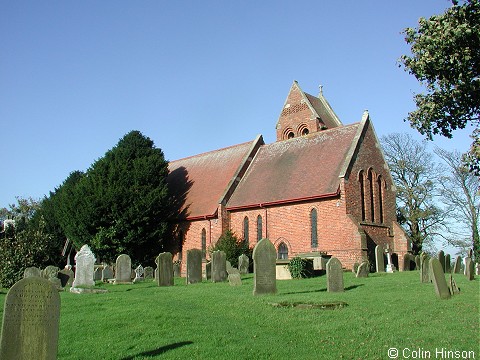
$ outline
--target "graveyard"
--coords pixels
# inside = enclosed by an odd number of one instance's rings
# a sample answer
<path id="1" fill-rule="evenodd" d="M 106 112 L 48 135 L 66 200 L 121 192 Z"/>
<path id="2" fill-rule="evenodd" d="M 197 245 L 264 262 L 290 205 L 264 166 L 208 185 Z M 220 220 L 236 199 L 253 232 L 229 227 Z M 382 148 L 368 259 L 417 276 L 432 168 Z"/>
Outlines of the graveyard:
<path id="1" fill-rule="evenodd" d="M 96 282 L 96 287 L 108 290 L 101 293 L 75 294 L 66 289 L 60 292 L 60 315 L 58 349 L 58 359 L 287 359 L 388 359 L 392 347 L 401 352 L 399 358 L 425 358 L 429 353 L 433 359 L 437 351 L 452 351 L 459 355 L 479 356 L 480 333 L 479 318 L 480 290 L 478 275 L 472 282 L 464 274 L 453 274 L 460 292 L 446 300 L 436 296 L 433 284 L 420 282 L 420 271 L 389 273 L 371 273 L 366 277 L 357 277 L 350 271 L 343 272 L 343 292 L 328 291 L 327 276 L 289 280 L 277 280 L 275 293 L 254 296 L 254 274 L 242 274 L 240 286 L 231 286 L 228 281 L 203 281 L 189 284 L 184 277 L 174 277 L 174 286 L 158 286 L 157 280 L 151 279 L 123 284 Z M 0 300 L 4 305 L 7 289 L 1 289 Z M 342 303 L 340 307 L 320 306 Z"/>

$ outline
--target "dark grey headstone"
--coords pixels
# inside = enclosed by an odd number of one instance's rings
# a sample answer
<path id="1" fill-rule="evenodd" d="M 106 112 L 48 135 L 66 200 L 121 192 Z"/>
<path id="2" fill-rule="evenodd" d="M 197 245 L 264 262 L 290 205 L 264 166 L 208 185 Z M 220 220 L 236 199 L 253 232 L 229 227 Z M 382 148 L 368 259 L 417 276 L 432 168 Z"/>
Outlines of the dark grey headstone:
<path id="1" fill-rule="evenodd" d="M 61 282 L 62 287 L 71 286 L 72 286 L 74 278 L 74 274 L 73 270 L 64 268 L 66 269 L 59 270 L 58 276 Z"/>
<path id="2" fill-rule="evenodd" d="M 465 274 L 467 278 L 467 280 L 474 280 L 475 268 L 475 267 L 474 263 L 470 257 L 467 257 L 465 263 Z"/>
<path id="3" fill-rule="evenodd" d="M 6 297 L 3 316 L 2 335 L 0 346 L 0 359 L 17 360 L 44 360 L 57 358 L 59 331 L 60 307 L 60 297 L 58 292 L 48 280 L 37 277 L 30 277 L 19 281 L 11 287 Z"/>
<path id="4" fill-rule="evenodd" d="M 415 258 L 415 270 L 420 270 L 420 255 L 416 255 Z"/>
<path id="5" fill-rule="evenodd" d="M 238 268 L 240 272 L 240 274 L 248 274 L 249 272 L 249 259 L 247 255 L 243 254 L 239 256 L 238 261 Z"/>
<path id="6" fill-rule="evenodd" d="M 212 282 L 222 282 L 226 280 L 227 279 L 226 262 L 226 256 L 225 252 L 221 251 L 215 251 L 211 254 L 212 272 Z"/>
<path id="7" fill-rule="evenodd" d="M 202 281 L 202 251 L 199 249 L 192 249 L 187 251 L 187 275 L 186 280 L 187 284 L 197 283 Z"/>
<path id="8" fill-rule="evenodd" d="M 103 280 L 102 279 L 103 266 L 97 266 L 94 271 L 94 280 L 97 281 Z"/>
<path id="9" fill-rule="evenodd" d="M 253 251 L 254 273 L 254 288 L 253 293 L 254 295 L 269 294 L 273 294 L 277 292 L 276 283 L 276 251 L 274 246 L 268 239 L 264 238 L 257 243 Z"/>
<path id="10" fill-rule="evenodd" d="M 450 294 L 442 267 L 441 263 L 438 259 L 432 258 L 434 259 L 430 259 L 429 264 L 430 269 L 431 279 L 434 285 L 437 296 L 442 299 L 446 299 L 450 298 Z"/>
<path id="11" fill-rule="evenodd" d="M 369 266 L 368 262 L 364 261 L 366 262 L 362 262 L 359 266 L 356 273 L 356 277 L 359 278 L 368 277 L 369 271 Z"/>
<path id="12" fill-rule="evenodd" d="M 326 265 L 327 287 L 327 292 L 344 292 L 344 286 L 343 271 L 341 262 L 337 258 L 333 257 L 329 259 Z"/>
<path id="13" fill-rule="evenodd" d="M 385 272 L 384 252 L 384 250 L 383 246 L 377 245 L 375 248 L 375 252 L 376 268 L 376 272 Z"/>
<path id="14" fill-rule="evenodd" d="M 414 269 L 416 267 L 415 258 L 412 254 L 408 253 L 405 253 L 403 257 L 403 271 L 410 271 Z"/>
<path id="15" fill-rule="evenodd" d="M 443 272 L 445 273 L 445 255 L 443 250 L 440 250 L 437 257 L 442 267 Z"/>
<path id="16" fill-rule="evenodd" d="M 93 253 L 90 249 L 88 245 L 83 245 L 80 250 L 75 257 L 75 278 L 71 288 L 80 287 L 92 287 L 95 285 L 94 278 L 94 271 L 95 257 Z"/>
<path id="17" fill-rule="evenodd" d="M 421 259 L 420 264 L 420 279 L 421 283 L 430 283 L 429 268 L 429 263 L 430 259 L 428 257 L 425 253 L 422 253 L 420 259 Z"/>
<path id="18" fill-rule="evenodd" d="M 205 266 L 205 276 L 206 280 L 211 280 L 211 272 L 212 266 L 211 262 L 207 262 Z"/>
<path id="19" fill-rule="evenodd" d="M 24 270 L 24 274 L 23 276 L 24 278 L 35 277 L 42 277 L 42 273 L 40 269 L 36 267 L 29 267 Z"/>
<path id="20" fill-rule="evenodd" d="M 461 256 L 457 256 L 454 266 L 453 273 L 462 273 L 462 260 Z"/>
<path id="21" fill-rule="evenodd" d="M 181 277 L 181 262 L 179 261 L 175 261 L 173 264 L 173 271 L 174 277 Z"/>
<path id="22" fill-rule="evenodd" d="M 116 261 L 115 272 L 115 284 L 131 284 L 132 271 L 131 260 L 130 256 L 126 254 L 122 254 L 117 257 Z"/>
<path id="23" fill-rule="evenodd" d="M 163 252 L 157 257 L 156 261 L 158 272 L 156 280 L 158 286 L 174 286 L 173 265 L 173 255 L 169 252 Z"/>
<path id="24" fill-rule="evenodd" d="M 107 265 L 104 265 L 102 272 L 102 280 L 103 282 L 107 282 L 111 279 L 114 279 L 114 274 L 113 269 L 110 265 L 106 264 Z"/>
<path id="25" fill-rule="evenodd" d="M 147 279 L 153 279 L 154 277 L 154 271 L 153 267 L 149 266 L 146 266 L 144 270 L 144 278 Z M 173 275 L 173 260 L 172 262 L 172 277 Z"/>
<path id="26" fill-rule="evenodd" d="M 232 273 L 228 275 L 228 280 L 230 285 L 233 286 L 241 286 L 242 284 L 240 273 Z"/>
<path id="27" fill-rule="evenodd" d="M 445 273 L 450 273 L 451 271 L 451 259 L 450 254 L 446 254 L 445 257 L 445 264 L 444 269 L 445 267 Z"/>
<path id="28" fill-rule="evenodd" d="M 352 267 L 352 271 L 355 275 L 357 273 L 358 269 L 358 267 L 361 265 L 357 262 L 355 262 Z"/>

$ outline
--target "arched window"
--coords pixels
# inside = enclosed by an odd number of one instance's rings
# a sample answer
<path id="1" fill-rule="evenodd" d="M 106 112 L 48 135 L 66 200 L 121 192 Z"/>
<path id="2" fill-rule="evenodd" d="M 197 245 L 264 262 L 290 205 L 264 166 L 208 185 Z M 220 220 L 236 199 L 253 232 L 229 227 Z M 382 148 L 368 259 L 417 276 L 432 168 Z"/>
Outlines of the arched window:
<path id="1" fill-rule="evenodd" d="M 369 191 L 370 203 L 370 218 L 371 222 L 375 222 L 375 215 L 374 188 L 374 175 L 372 169 L 369 169 L 368 174 Z"/>
<path id="2" fill-rule="evenodd" d="M 206 259 L 206 232 L 205 228 L 203 228 L 201 234 L 201 242 L 202 258 L 205 259 Z"/>
<path id="3" fill-rule="evenodd" d="M 311 247 L 313 248 L 317 248 L 318 244 L 317 224 L 317 211 L 314 207 L 314 209 L 312 209 L 310 213 L 311 231 Z"/>
<path id="4" fill-rule="evenodd" d="M 291 130 L 287 135 L 287 138 L 290 139 L 294 138 L 294 134 Z"/>
<path id="5" fill-rule="evenodd" d="M 302 131 L 302 136 L 305 136 L 309 134 L 309 132 L 308 128 L 304 128 Z"/>
<path id="6" fill-rule="evenodd" d="M 257 220 L 257 241 L 260 241 L 262 238 L 262 219 L 261 215 L 258 215 Z"/>
<path id="7" fill-rule="evenodd" d="M 288 249 L 287 245 L 283 242 L 281 242 L 278 247 L 277 258 L 280 259 L 284 260 L 288 259 Z"/>
<path id="8" fill-rule="evenodd" d="M 382 177 L 380 176 L 378 176 L 377 183 L 378 189 L 378 193 L 379 213 L 379 221 L 380 223 L 384 223 L 383 204 L 383 193 L 382 188 L 383 184 Z"/>
<path id="9" fill-rule="evenodd" d="M 246 244 L 248 245 L 249 243 L 249 220 L 247 216 L 245 216 L 243 222 L 243 238 Z"/>
<path id="10" fill-rule="evenodd" d="M 364 177 L 364 173 L 362 169 L 359 174 L 360 195 L 361 199 L 361 217 L 362 221 L 365 221 L 366 220 L 365 211 L 365 190 Z"/>

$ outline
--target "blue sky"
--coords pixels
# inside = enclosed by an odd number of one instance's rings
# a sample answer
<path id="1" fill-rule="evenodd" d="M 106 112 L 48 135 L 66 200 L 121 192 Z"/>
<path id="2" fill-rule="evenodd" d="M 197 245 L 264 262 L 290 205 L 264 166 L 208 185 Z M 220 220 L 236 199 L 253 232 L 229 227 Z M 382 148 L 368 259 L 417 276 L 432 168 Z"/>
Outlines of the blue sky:
<path id="1" fill-rule="evenodd" d="M 275 141 L 275 125 L 292 82 L 296 79 L 305 92 L 316 95 L 319 84 L 323 85 L 324 94 L 343 123 L 348 124 L 360 121 L 363 111 L 369 109 L 378 137 L 395 132 L 407 132 L 421 139 L 403 120 L 414 107 L 413 93 L 422 91 L 415 78 L 398 67 L 397 59 L 408 51 L 401 30 L 416 25 L 419 18 L 441 13 L 452 4 L 448 0 L 358 1 L 122 1 L 0 1 L 0 208 L 15 203 L 15 196 L 40 198 L 61 184 L 72 171 L 86 169 L 131 130 L 138 130 L 153 140 L 169 161 L 251 140 L 261 133 L 267 143 Z M 470 129 L 455 134 L 454 140 L 436 139 L 436 144 L 447 149 L 468 150 Z"/>

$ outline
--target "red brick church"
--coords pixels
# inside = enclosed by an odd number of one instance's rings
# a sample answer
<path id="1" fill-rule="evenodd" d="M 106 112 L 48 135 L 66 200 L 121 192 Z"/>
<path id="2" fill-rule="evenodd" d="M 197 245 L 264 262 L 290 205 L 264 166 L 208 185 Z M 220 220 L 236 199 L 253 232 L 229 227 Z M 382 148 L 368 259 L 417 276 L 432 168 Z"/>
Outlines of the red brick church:
<path id="1" fill-rule="evenodd" d="M 351 269 L 354 263 L 366 259 L 375 264 L 374 249 L 377 244 L 387 247 L 401 259 L 409 249 L 409 240 L 396 221 L 395 202 L 395 187 L 368 113 L 364 113 L 360 122 L 344 126 L 321 93 L 316 97 L 303 92 L 295 80 L 281 111 L 276 127 L 277 141 L 266 145 L 260 135 L 252 141 L 170 162 L 168 182 L 179 204 L 181 213 L 176 233 L 179 245 L 176 256 L 185 265 L 187 249 L 200 248 L 208 259 L 208 247 L 216 242 L 224 230 L 230 229 L 240 238 L 246 239 L 252 248 L 261 239 L 266 237 L 276 246 L 278 259 L 289 259 L 299 254 L 325 254 L 337 257 L 345 268 Z"/>

